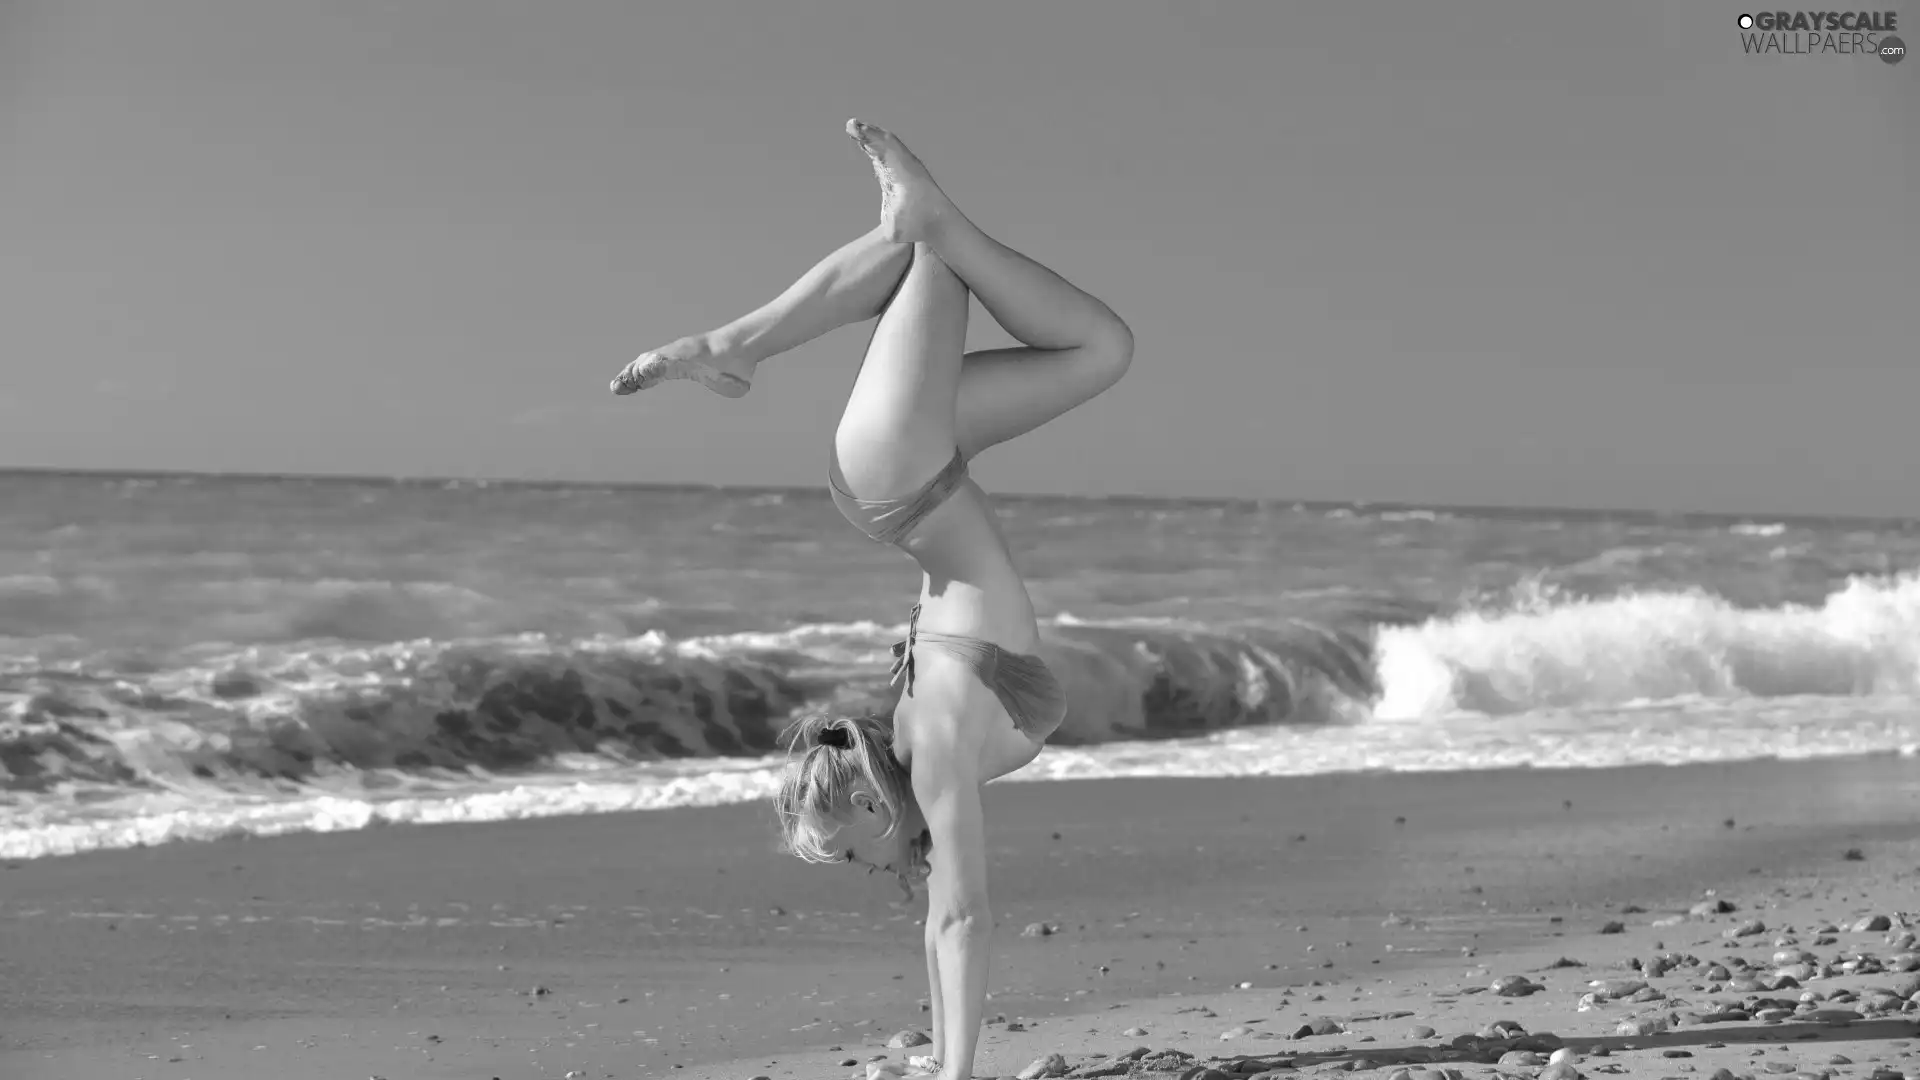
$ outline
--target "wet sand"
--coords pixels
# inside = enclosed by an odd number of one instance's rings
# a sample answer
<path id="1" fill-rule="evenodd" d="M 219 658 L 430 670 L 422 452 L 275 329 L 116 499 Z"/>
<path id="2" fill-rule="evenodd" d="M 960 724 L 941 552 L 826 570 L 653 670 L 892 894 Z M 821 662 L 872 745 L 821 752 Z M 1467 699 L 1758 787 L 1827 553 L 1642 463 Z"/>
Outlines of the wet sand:
<path id="1" fill-rule="evenodd" d="M 1894 990 L 1913 973 L 1818 971 L 1861 950 L 1898 967 L 1920 901 L 1920 761 L 1883 758 L 1615 770 L 1238 779 L 1161 779 L 994 785 L 987 803 L 997 929 L 990 1027 L 976 1075 L 1013 1075 L 1053 1052 L 1076 1075 L 1187 1071 L 1242 1059 L 1285 1073 L 1361 1069 L 1486 1069 L 1518 1037 L 1486 1028 L 1503 1019 L 1574 1044 L 1582 1074 L 1762 1073 L 1772 1061 L 1863 1078 L 1886 1066 L 1920 1078 L 1912 1010 L 1875 1019 L 1866 996 L 1834 1006 L 1866 1017 L 1846 1024 L 1729 1018 L 1709 1006 L 1849 988 Z M 700 1076 L 852 1076 L 871 1058 L 904 1059 L 887 1037 L 926 1024 L 918 907 L 902 906 L 892 883 L 775 855 L 768 808 L 751 806 L 225 841 L 6 864 L 0 871 L 0 1079 L 143 1077 L 149 1080 Z M 1707 962 L 1770 961 L 1782 937 L 1815 954 L 1802 989 L 1708 992 Z M 1590 980 L 1641 976 L 1621 964 L 1665 952 L 1702 960 L 1646 980 L 1661 998 L 1577 1008 Z M 1522 998 L 1486 990 L 1497 977 L 1519 973 L 1547 987 Z M 1675 921 L 1710 888 L 1738 910 Z M 1619 1021 L 1659 1018 L 1678 1033 L 1618 1036 Z M 1314 1019 L 1342 1024 L 1343 1033 L 1293 1037 Z M 1736 939 L 1721 934 L 1756 916 L 1768 929 Z M 1548 1067 L 1514 1061 L 1498 1071 L 1535 1077 Z M 1887 930 L 1851 930 L 1870 915 L 1886 916 Z"/>

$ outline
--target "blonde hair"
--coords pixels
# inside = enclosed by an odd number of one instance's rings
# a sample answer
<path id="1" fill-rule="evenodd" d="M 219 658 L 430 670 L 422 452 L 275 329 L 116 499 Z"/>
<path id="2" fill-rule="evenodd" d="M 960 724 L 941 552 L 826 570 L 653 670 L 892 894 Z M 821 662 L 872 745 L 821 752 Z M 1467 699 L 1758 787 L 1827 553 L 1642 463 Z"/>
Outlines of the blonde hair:
<path id="1" fill-rule="evenodd" d="M 775 799 L 784 849 L 811 863 L 844 862 L 840 852 L 828 850 L 825 841 L 838 827 L 832 819 L 836 810 L 848 806 L 855 790 L 868 790 L 891 814 L 885 837 L 894 836 L 914 801 L 908 773 L 892 753 L 893 729 L 888 721 L 868 715 L 860 717 L 811 716 L 798 720 L 783 733 L 790 755 L 804 751 L 797 761 L 790 763 Z"/>

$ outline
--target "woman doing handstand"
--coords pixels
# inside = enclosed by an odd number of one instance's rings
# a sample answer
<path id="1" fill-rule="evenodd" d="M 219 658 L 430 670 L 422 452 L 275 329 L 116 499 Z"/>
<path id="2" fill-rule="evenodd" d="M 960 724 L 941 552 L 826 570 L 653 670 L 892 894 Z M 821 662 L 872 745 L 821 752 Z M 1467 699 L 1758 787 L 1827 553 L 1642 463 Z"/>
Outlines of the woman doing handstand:
<path id="1" fill-rule="evenodd" d="M 875 540 L 900 546 L 923 569 L 924 583 L 893 668 L 903 692 L 890 723 L 874 717 L 810 718 L 795 725 L 790 751 L 804 753 L 789 769 L 776 800 L 786 848 L 808 861 L 855 863 L 898 875 L 904 887 L 924 875 L 930 896 L 925 931 L 932 1023 L 931 1063 L 946 1080 L 970 1077 L 985 1003 L 990 925 L 981 787 L 1030 763 L 1066 714 L 1061 687 L 1040 659 L 1034 610 L 983 491 L 968 477 L 967 462 L 981 451 L 1035 429 L 1114 385 L 1130 364 L 1133 336 L 1106 305 L 982 232 L 942 192 L 921 162 L 892 134 L 855 119 L 846 128 L 871 159 L 882 190 L 881 225 L 830 255 L 771 303 L 717 330 L 641 355 L 612 382 L 615 393 L 632 393 L 671 379 L 692 379 L 729 398 L 747 393 L 758 363 L 848 323 L 879 317 L 837 430 L 828 470 L 833 500 L 850 521 Z M 1023 347 L 963 353 L 970 292 Z"/>

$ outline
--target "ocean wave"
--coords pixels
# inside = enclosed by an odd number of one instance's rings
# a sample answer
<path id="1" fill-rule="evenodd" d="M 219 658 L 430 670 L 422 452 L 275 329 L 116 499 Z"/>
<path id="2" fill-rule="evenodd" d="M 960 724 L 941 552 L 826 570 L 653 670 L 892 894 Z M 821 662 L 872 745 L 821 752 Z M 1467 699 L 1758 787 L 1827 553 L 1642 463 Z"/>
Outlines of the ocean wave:
<path id="1" fill-rule="evenodd" d="M 672 641 L 660 636 L 557 641 L 540 635 L 448 643 L 425 640 L 369 646 L 253 647 L 205 655 L 163 670 L 105 668 L 84 662 L 0 667 L 0 792 L 42 792 L 70 785 L 172 787 L 182 785 L 312 781 L 342 771 L 431 774 L 476 769 L 497 772 L 542 768 L 564 754 L 589 754 L 613 762 L 749 756 L 773 752 L 779 731 L 804 710 L 888 713 L 898 697 L 887 681 L 888 647 L 905 629 L 858 622 Z M 1174 737 L 1238 726 L 1352 719 L 1352 705 L 1375 694 L 1369 658 L 1370 626 L 1305 622 L 1233 633 L 1171 624 L 1051 627 L 1042 652 L 1067 688 L 1071 712 L 1054 739 L 1063 745 Z"/>
<path id="2" fill-rule="evenodd" d="M 204 647 L 167 664 L 82 660 L 0 662 L 0 828 L 95 813 L 122 796 L 178 801 L 186 821 L 213 797 L 246 803 L 266 823 L 282 801 L 434 799 L 447 790 L 603 769 L 683 767 L 700 776 L 776 754 L 778 732 L 807 711 L 889 712 L 898 693 L 887 684 L 888 648 L 904 627 L 862 622 L 678 639 L 658 635 L 565 639 L 534 635 L 485 640 Z M 1566 598 L 1536 587 L 1439 615 L 1389 598 L 1334 593 L 1299 598 L 1297 618 L 1226 627 L 1163 619 L 1087 620 L 1064 616 L 1043 627 L 1042 654 L 1066 686 L 1070 713 L 1051 743 L 1062 754 L 1146 746 L 1253 731 L 1323 733 L 1351 749 L 1403 727 L 1469 724 L 1514 734 L 1507 746 L 1528 746 L 1529 717 L 1554 716 L 1551 741 L 1572 738 L 1566 717 L 1666 702 L 1739 703 L 1807 698 L 1910 698 L 1920 694 L 1920 575 L 1855 579 L 1817 605 L 1746 609 L 1702 590 Z"/>
<path id="3" fill-rule="evenodd" d="M 1464 712 L 1499 717 L 1544 709 L 1678 700 L 1920 694 L 1920 574 L 1854 578 L 1819 604 L 1746 609 L 1704 590 L 1633 593 L 1602 598 L 1560 599 L 1543 592 L 1506 607 L 1472 609 L 1410 627 L 1384 629 L 1376 640 L 1375 661 L 1382 693 L 1371 712 L 1376 719 L 1406 721 Z"/>

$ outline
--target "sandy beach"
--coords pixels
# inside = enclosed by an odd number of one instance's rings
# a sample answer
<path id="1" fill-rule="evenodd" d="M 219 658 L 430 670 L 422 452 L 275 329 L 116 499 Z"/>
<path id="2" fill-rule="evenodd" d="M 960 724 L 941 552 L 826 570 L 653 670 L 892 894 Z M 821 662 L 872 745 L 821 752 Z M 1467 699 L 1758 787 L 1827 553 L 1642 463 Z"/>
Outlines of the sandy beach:
<path id="1" fill-rule="evenodd" d="M 1920 768 L 1912 758 L 1597 770 L 1214 779 L 1152 779 L 994 785 L 987 805 L 998 930 L 989 1027 L 976 1075 L 1059 1074 L 1366 1071 L 1387 1078 L 1403 1068 L 1540 1076 L 1561 1047 L 1581 1074 L 1920 1076 L 1920 977 L 1912 932 L 1920 923 Z M 212 842 L 8 863 L 0 876 L 0 1073 L 6 1080 L 283 1078 L 840 1077 L 916 1052 L 887 1042 L 926 1023 L 918 916 L 888 883 L 776 856 L 766 807 L 755 805 Z"/>

